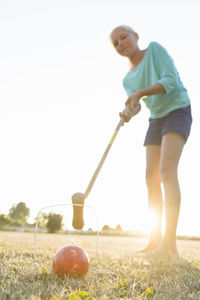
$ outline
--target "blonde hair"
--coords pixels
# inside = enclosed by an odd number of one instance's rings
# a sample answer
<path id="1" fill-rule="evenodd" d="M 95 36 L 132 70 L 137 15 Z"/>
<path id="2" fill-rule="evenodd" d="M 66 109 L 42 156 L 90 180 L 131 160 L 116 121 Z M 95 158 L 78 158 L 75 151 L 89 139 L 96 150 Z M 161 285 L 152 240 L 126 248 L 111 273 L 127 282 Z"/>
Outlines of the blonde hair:
<path id="1" fill-rule="evenodd" d="M 114 32 L 119 29 L 123 29 L 132 33 L 137 34 L 133 29 L 132 27 L 125 25 L 120 25 L 116 27 L 115 27 L 110 34 L 110 38 Z"/>

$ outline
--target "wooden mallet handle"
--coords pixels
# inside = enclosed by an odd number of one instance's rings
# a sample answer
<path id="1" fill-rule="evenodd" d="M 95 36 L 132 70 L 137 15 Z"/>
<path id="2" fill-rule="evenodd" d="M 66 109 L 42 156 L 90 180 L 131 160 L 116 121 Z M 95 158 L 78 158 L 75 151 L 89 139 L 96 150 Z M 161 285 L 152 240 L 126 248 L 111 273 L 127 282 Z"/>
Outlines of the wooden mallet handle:
<path id="1" fill-rule="evenodd" d="M 72 224 L 73 228 L 78 229 L 78 230 L 82 229 L 84 225 L 83 212 L 84 202 L 85 200 L 88 196 L 92 188 L 101 169 L 107 156 L 112 145 L 118 133 L 120 128 L 124 125 L 124 118 L 122 117 L 119 122 L 105 151 L 93 175 L 84 194 L 82 193 L 77 193 L 72 196 L 73 212 L 73 219 Z"/>

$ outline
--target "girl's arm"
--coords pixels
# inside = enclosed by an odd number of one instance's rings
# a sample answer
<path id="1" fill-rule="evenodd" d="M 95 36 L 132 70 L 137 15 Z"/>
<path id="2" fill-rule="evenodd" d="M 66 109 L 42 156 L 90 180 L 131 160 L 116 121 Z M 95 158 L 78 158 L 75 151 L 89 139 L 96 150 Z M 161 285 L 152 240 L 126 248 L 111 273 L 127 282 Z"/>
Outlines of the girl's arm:
<path id="1" fill-rule="evenodd" d="M 147 88 L 146 88 L 139 90 L 138 90 L 129 96 L 126 102 L 126 105 L 129 105 L 130 109 L 133 110 L 135 106 L 136 107 L 138 103 L 141 98 L 145 98 L 152 95 L 161 94 L 166 93 L 166 92 L 164 88 L 160 83 L 157 83 L 153 85 Z"/>
<path id="2" fill-rule="evenodd" d="M 135 115 L 141 110 L 141 105 L 140 107 L 139 101 L 141 98 L 145 98 L 152 95 L 158 94 L 162 94 L 166 92 L 164 88 L 160 83 L 157 83 L 147 88 L 138 90 L 130 95 L 127 100 L 126 103 L 126 107 L 123 112 L 120 113 L 120 117 L 124 117 L 125 122 L 127 122 Z"/>
<path id="3" fill-rule="evenodd" d="M 165 89 L 164 89 L 163 85 L 159 84 L 161 83 L 157 83 L 147 88 L 140 90 L 138 90 L 139 93 L 141 98 L 148 96 L 154 95 L 157 94 L 161 94 L 166 93 Z"/>

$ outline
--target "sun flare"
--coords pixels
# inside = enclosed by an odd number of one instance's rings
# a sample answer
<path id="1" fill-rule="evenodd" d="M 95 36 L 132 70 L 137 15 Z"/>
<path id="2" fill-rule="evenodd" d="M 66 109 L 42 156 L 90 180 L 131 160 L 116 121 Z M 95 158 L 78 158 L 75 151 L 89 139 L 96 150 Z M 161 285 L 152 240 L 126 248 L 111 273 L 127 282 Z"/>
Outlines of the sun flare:
<path id="1" fill-rule="evenodd" d="M 140 225 L 142 230 L 146 233 L 150 233 L 156 226 L 158 221 L 157 222 L 157 217 L 154 213 L 148 212 L 147 212 L 144 217 Z"/>

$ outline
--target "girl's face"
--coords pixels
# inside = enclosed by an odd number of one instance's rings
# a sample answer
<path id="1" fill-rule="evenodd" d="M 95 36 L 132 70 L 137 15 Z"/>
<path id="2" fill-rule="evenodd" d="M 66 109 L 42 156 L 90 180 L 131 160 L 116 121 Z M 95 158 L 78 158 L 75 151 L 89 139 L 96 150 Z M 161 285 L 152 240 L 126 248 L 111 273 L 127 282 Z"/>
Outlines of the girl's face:
<path id="1" fill-rule="evenodd" d="M 134 56 L 135 53 L 138 48 L 138 43 L 137 45 L 138 39 L 138 35 L 135 33 L 134 33 L 122 28 L 121 28 L 114 30 L 114 31 L 111 35 L 111 40 L 113 45 L 118 53 L 123 56 L 130 58 Z"/>

